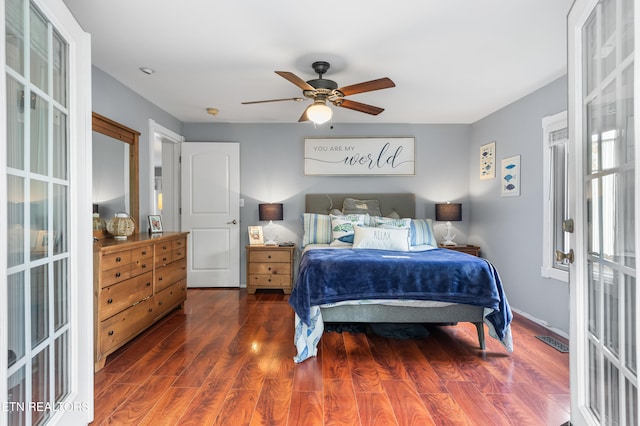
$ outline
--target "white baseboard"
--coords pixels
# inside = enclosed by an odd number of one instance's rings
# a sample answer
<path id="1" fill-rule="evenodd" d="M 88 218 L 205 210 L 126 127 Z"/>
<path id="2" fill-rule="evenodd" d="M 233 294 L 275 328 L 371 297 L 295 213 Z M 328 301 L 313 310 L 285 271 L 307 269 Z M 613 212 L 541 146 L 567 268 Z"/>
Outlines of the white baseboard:
<path id="1" fill-rule="evenodd" d="M 515 312 L 522 316 L 539 325 L 551 331 L 556 334 L 565 338 L 569 341 L 569 335 L 565 331 L 551 327 L 549 326 L 547 322 L 515 308 L 511 308 L 513 312 Z"/>

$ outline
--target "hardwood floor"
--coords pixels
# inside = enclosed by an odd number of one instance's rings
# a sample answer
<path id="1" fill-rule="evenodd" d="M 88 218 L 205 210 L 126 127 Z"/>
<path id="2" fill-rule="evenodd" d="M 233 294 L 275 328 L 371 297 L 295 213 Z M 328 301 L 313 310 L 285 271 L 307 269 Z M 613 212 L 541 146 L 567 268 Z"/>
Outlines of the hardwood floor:
<path id="1" fill-rule="evenodd" d="M 515 351 L 509 355 L 495 339 L 487 337 L 487 352 L 479 351 L 474 325 L 462 323 L 455 326 L 429 326 L 430 335 L 426 339 L 398 340 L 360 333 L 324 333 L 318 356 L 299 364 L 293 364 L 293 312 L 281 291 L 248 294 L 244 289 L 190 289 L 184 310 L 177 310 L 109 357 L 103 370 L 95 374 L 95 421 L 91 424 L 180 425 L 443 425 L 560 425 L 569 420 L 569 354 L 559 352 L 534 336 L 551 333 L 521 316 L 515 316 L 512 326 Z"/>

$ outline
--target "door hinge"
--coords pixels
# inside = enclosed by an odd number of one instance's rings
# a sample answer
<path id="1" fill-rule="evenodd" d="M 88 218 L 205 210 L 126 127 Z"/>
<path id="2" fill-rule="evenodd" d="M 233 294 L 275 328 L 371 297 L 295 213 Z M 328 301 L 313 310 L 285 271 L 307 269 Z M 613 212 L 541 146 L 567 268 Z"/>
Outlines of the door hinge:
<path id="1" fill-rule="evenodd" d="M 562 222 L 562 227 L 563 231 L 569 233 L 573 233 L 574 231 L 574 223 L 573 219 L 567 219 Z"/>

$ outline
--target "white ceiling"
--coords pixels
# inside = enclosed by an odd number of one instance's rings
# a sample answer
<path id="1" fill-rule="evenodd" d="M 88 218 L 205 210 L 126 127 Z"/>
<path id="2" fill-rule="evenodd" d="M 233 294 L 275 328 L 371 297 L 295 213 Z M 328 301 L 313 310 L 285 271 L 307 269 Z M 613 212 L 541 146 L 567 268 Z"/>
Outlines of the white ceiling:
<path id="1" fill-rule="evenodd" d="M 295 123 L 307 104 L 292 101 L 241 106 L 243 101 L 298 97 L 302 90 L 273 72 L 289 70 L 305 80 L 317 78 L 311 67 L 312 61 L 323 60 L 330 62 L 331 68 L 325 76 L 344 86 L 389 76 L 397 87 L 349 96 L 351 100 L 386 108 L 378 117 L 334 106 L 333 123 L 472 123 L 547 84 L 566 73 L 566 16 L 573 0 L 326 0 L 320 1 L 296 0 L 63 0 L 92 39 L 92 63 L 159 107 L 184 122 Z M 216 117 L 206 114 L 206 107 L 217 107 L 220 112 Z M 142 73 L 140 67 L 155 69 L 153 76 Z"/>

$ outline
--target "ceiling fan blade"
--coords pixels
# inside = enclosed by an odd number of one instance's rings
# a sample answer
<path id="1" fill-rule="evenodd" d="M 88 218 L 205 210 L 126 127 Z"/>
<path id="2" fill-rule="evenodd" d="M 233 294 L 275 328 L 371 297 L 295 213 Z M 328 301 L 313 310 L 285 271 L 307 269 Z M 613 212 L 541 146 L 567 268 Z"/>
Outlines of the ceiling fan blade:
<path id="1" fill-rule="evenodd" d="M 295 97 L 293 98 L 287 98 L 275 99 L 267 100 L 253 101 L 243 102 L 240 104 L 249 104 L 266 103 L 270 102 L 289 101 L 295 101 L 297 102 L 306 100 L 303 98 Z"/>
<path id="2" fill-rule="evenodd" d="M 281 76 L 297 86 L 303 90 L 315 90 L 315 88 L 299 77 L 294 74 L 290 72 L 282 71 L 275 71 L 275 73 Z"/>
<path id="3" fill-rule="evenodd" d="M 341 102 L 336 102 L 335 105 L 341 107 L 373 115 L 377 115 L 384 111 L 384 109 L 378 107 L 357 102 L 345 99 L 341 99 Z"/>
<path id="4" fill-rule="evenodd" d="M 372 91 L 388 88 L 395 87 L 395 83 L 390 79 L 385 77 L 379 79 L 343 87 L 338 89 L 345 96 L 353 95 L 354 94 Z"/>
<path id="5" fill-rule="evenodd" d="M 307 111 L 309 107 L 307 107 L 303 112 L 298 121 L 299 122 L 301 122 L 310 121 L 310 120 L 307 115 Z"/>

